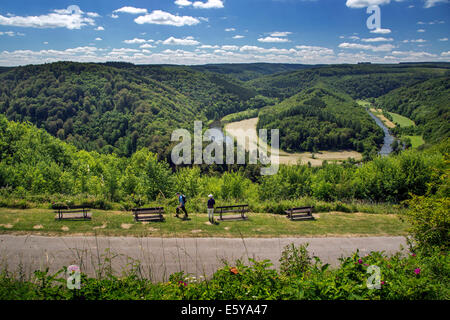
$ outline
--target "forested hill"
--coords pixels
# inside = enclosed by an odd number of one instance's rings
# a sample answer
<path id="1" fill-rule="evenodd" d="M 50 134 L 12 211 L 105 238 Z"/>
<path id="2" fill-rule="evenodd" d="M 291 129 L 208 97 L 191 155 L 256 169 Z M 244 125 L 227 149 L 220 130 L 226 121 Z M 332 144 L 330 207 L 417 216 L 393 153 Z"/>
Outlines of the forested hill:
<path id="1" fill-rule="evenodd" d="M 303 91 L 285 100 L 276 106 L 264 108 L 259 114 L 258 128 L 280 129 L 280 145 L 283 150 L 300 152 L 305 151 L 334 150 L 352 149 L 360 152 L 364 152 L 366 156 L 375 155 L 383 139 L 383 133 L 363 108 L 359 107 L 349 95 L 335 90 L 322 83 L 319 83 L 313 87 Z"/>
<path id="2" fill-rule="evenodd" d="M 129 64 L 113 64 L 109 65 L 63 62 L 51 64 L 13 68 L 0 74 L 0 112 L 5 114 L 10 120 L 21 121 L 29 121 L 61 139 L 70 142 L 79 148 L 128 156 L 141 147 L 146 147 L 160 154 L 166 153 L 170 141 L 170 133 L 176 128 L 191 128 L 194 120 L 216 119 L 228 114 L 266 103 L 261 97 L 257 97 L 254 91 L 243 87 L 234 80 L 228 81 L 213 74 L 202 73 L 185 67 L 153 66 L 139 67 Z"/>
<path id="3" fill-rule="evenodd" d="M 387 94 L 380 97 L 376 100 L 376 105 L 389 111 L 401 114 L 412 119 L 418 125 L 417 134 L 423 134 L 425 140 L 430 143 L 436 143 L 445 138 L 450 137 L 450 76 L 433 79 L 414 85 L 405 86 L 392 91 Z"/>
<path id="4" fill-rule="evenodd" d="M 417 84 L 432 78 L 450 75 L 450 63 L 439 63 L 433 64 L 428 64 L 369 65 L 331 65 L 273 75 L 264 76 L 247 82 L 248 86 L 255 89 L 259 93 L 271 97 L 285 99 L 303 90 L 311 87 L 319 81 L 327 83 L 335 88 L 343 91 L 350 95 L 355 99 L 362 99 L 378 97 L 400 87 Z"/>
<path id="5" fill-rule="evenodd" d="M 130 156 L 143 146 L 165 158 L 170 154 L 170 134 L 176 128 L 192 129 L 194 120 L 201 120 L 207 123 L 233 113 L 250 109 L 254 115 L 262 108 L 260 125 L 280 129 L 282 147 L 292 151 L 348 148 L 372 154 L 382 141 L 379 130 L 364 111 L 356 108 L 355 99 L 369 99 L 375 103 L 375 98 L 388 109 L 412 118 L 419 124 L 418 130 L 425 130 L 424 138 L 432 143 L 448 136 L 448 86 L 450 71 L 450 63 L 399 64 L 395 65 L 331 65 L 249 64 L 223 64 L 198 66 L 148 65 L 113 62 L 100 64 L 88 63 L 58 62 L 50 64 L 0 69 L 0 110 L 9 120 L 30 122 L 80 149 Z"/>
<path id="6" fill-rule="evenodd" d="M 262 76 L 282 73 L 299 70 L 305 69 L 316 68 L 322 65 L 286 64 L 267 63 L 251 63 L 247 64 L 212 64 L 196 66 L 190 67 L 196 70 L 212 72 L 233 77 L 242 81 L 246 81 L 258 78 Z"/>

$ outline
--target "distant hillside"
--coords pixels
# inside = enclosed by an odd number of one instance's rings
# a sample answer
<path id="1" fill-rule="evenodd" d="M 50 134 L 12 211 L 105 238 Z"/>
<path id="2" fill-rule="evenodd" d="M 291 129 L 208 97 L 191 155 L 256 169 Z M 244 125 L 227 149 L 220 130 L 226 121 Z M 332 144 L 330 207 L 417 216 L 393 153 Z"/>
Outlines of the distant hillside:
<path id="1" fill-rule="evenodd" d="M 424 139 L 430 143 L 436 143 L 450 137 L 450 77 L 441 77 L 443 78 L 432 79 L 418 84 L 402 87 L 392 91 L 376 100 L 376 105 L 381 108 L 385 108 L 387 111 L 398 113 L 412 119 L 418 126 L 419 134 L 423 134 Z M 408 128 L 404 130 L 410 130 L 415 128 Z"/>
<path id="2" fill-rule="evenodd" d="M 241 111 L 251 107 L 260 107 L 265 104 L 265 100 L 258 98 L 255 91 L 243 87 L 235 80 L 229 81 L 214 74 L 197 72 L 185 67 L 155 66 L 135 66 L 131 64 L 97 64 L 62 62 L 52 64 L 12 68 L 0 74 L 0 112 L 5 114 L 10 120 L 21 121 L 29 121 L 44 129 L 53 135 L 72 143 L 79 148 L 129 156 L 139 147 L 147 147 L 158 153 L 166 153 L 170 142 L 170 133 L 176 128 L 191 128 L 195 120 L 218 119 L 230 113 Z"/>
<path id="3" fill-rule="evenodd" d="M 390 110 L 415 120 L 428 143 L 436 141 L 442 136 L 448 136 L 448 82 L 450 63 L 434 63 L 379 65 L 372 64 L 315 66 L 288 64 L 223 64 L 199 66 L 150 65 L 134 65 L 129 63 L 113 62 L 100 64 L 88 63 L 58 62 L 50 64 L 0 69 L 0 111 L 11 121 L 29 121 L 62 140 L 71 143 L 80 149 L 129 156 L 143 146 L 166 158 L 171 150 L 170 133 L 177 128 L 192 129 L 194 120 L 209 122 L 246 110 L 255 115 L 260 111 L 260 125 L 281 129 L 281 144 L 287 150 L 295 151 L 348 148 L 372 154 L 380 142 L 380 133 L 374 122 L 369 119 L 362 108 L 357 108 L 354 99 L 376 99 Z"/>
<path id="4" fill-rule="evenodd" d="M 191 66 L 190 68 L 200 71 L 204 72 L 205 71 L 226 75 L 233 77 L 242 81 L 246 81 L 258 78 L 265 75 L 269 75 L 286 72 L 312 68 L 318 66 L 316 65 L 290 64 L 255 63 L 251 63 L 249 64 L 212 64 L 197 66 Z"/>
<path id="5" fill-rule="evenodd" d="M 310 69 L 260 77 L 260 78 L 249 81 L 247 85 L 263 95 L 276 98 L 285 99 L 301 91 L 314 85 L 317 81 L 326 82 L 332 86 L 347 93 L 355 99 L 361 99 L 380 96 L 390 91 L 405 85 L 412 85 L 436 77 L 442 76 L 450 73 L 450 63 L 434 64 L 376 65 L 369 64 L 353 65 L 335 65 L 316 67 Z"/>
<path id="6" fill-rule="evenodd" d="M 350 149 L 365 153 L 366 155 L 375 154 L 383 140 L 383 132 L 375 123 L 364 109 L 358 106 L 351 97 L 344 93 L 336 91 L 326 85 L 320 83 L 310 89 L 306 89 L 273 107 L 266 107 L 259 114 L 258 128 L 280 129 L 280 144 L 282 149 L 291 152 Z"/>

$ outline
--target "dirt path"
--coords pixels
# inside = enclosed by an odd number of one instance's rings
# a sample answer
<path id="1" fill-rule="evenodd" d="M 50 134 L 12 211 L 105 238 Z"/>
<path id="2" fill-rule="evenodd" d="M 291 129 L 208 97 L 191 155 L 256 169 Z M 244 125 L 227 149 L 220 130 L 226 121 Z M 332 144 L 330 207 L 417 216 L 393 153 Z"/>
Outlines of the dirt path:
<path id="1" fill-rule="evenodd" d="M 323 151 L 313 154 L 309 152 L 299 153 L 288 153 L 280 149 L 278 150 L 279 158 L 279 163 L 289 165 L 297 164 L 300 161 L 302 165 L 310 162 L 312 166 L 321 166 L 324 160 L 330 161 L 341 161 L 349 158 L 353 158 L 356 160 L 362 160 L 362 155 L 355 151 Z M 257 136 L 257 127 L 258 117 L 226 124 L 224 130 L 230 135 L 236 139 L 242 135 L 244 130 L 249 138 L 249 145 L 246 145 L 246 151 L 260 144 L 264 148 L 268 148 Z"/>
<path id="2" fill-rule="evenodd" d="M 370 111 L 377 117 L 389 128 L 395 128 L 396 126 L 393 122 L 386 118 L 382 113 L 383 112 L 382 109 L 380 109 L 370 108 Z"/>
<path id="3" fill-rule="evenodd" d="M 398 251 L 401 245 L 406 246 L 405 237 L 348 237 L 308 238 L 179 238 L 108 237 L 76 236 L 55 237 L 0 235 L 0 270 L 6 266 L 11 271 L 17 271 L 19 266 L 28 274 L 40 268 L 49 267 L 52 273 L 65 266 L 74 264 L 80 266 L 82 271 L 94 277 L 96 271 L 108 266 L 101 263 L 105 257 L 112 257 L 111 262 L 113 269 L 119 274 L 130 262 L 139 260 L 141 264 L 141 270 L 144 276 L 156 281 L 167 280 L 170 274 L 181 271 L 199 276 L 208 276 L 222 266 L 225 259 L 232 265 L 238 258 L 248 262 L 247 258 L 270 259 L 277 269 L 282 250 L 287 245 L 293 243 L 298 244 L 309 243 L 309 254 L 320 257 L 322 261 L 337 266 L 339 257 L 349 255 L 359 249 L 361 257 L 373 251 L 383 251 L 387 254 L 392 254 Z"/>

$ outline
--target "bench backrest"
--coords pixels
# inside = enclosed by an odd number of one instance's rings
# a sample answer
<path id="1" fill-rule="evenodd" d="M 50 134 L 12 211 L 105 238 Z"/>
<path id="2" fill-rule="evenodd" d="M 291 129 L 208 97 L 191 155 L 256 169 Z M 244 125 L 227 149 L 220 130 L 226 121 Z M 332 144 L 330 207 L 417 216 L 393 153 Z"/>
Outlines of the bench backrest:
<path id="1" fill-rule="evenodd" d="M 136 208 L 132 209 L 133 213 L 138 214 L 143 214 L 160 213 L 164 212 L 164 208 L 162 207 L 157 207 L 153 208 Z"/>
<path id="2" fill-rule="evenodd" d="M 225 212 L 223 213 L 230 212 L 235 212 L 248 211 L 248 205 L 234 205 L 230 206 L 222 206 L 216 207 L 216 210 L 220 210 L 220 212 Z"/>

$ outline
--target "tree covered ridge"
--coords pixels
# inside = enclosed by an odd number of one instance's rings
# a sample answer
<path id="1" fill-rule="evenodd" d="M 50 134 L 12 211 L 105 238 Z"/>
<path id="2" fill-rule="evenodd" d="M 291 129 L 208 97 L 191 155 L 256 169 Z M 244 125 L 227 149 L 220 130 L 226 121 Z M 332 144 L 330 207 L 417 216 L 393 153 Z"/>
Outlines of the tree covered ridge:
<path id="1" fill-rule="evenodd" d="M 0 74 L 0 112 L 5 114 L 10 120 L 32 122 L 57 137 L 73 144 L 79 148 L 107 153 L 115 152 L 120 155 L 131 156 L 138 148 L 146 147 L 160 154 L 167 154 L 171 131 L 176 128 L 192 128 L 194 120 L 216 119 L 230 113 L 236 112 L 264 104 L 265 100 L 256 96 L 252 90 L 241 87 L 235 80 L 219 79 L 216 75 L 203 73 L 180 67 L 140 67 L 130 66 L 126 68 L 107 65 L 63 62 L 46 65 L 19 67 Z"/>
<path id="2" fill-rule="evenodd" d="M 344 93 L 336 91 L 323 84 L 319 84 L 314 87 L 303 91 L 285 100 L 276 106 L 264 108 L 259 114 L 258 128 L 280 129 L 280 145 L 283 150 L 300 152 L 309 151 L 351 149 L 363 152 L 367 155 L 375 155 L 379 145 L 383 140 L 383 132 L 363 109 L 356 104 L 351 97 Z"/>
<path id="3" fill-rule="evenodd" d="M 425 140 L 430 143 L 436 143 L 446 138 L 450 137 L 450 76 L 446 76 L 440 78 L 432 79 L 413 85 L 405 86 L 392 91 L 376 99 L 376 105 L 389 111 L 401 114 L 413 120 L 419 128 L 408 128 L 404 130 L 407 132 L 413 130 L 415 134 L 423 135 Z"/>
<path id="4" fill-rule="evenodd" d="M 263 201 L 273 201 L 270 210 L 283 212 L 280 201 L 309 197 L 325 201 L 338 201 L 358 199 L 376 202 L 398 202 L 409 198 L 411 193 L 424 196 L 429 190 L 433 193 L 448 182 L 440 178 L 448 164 L 448 141 L 438 149 L 425 152 L 406 151 L 397 156 L 377 158 L 358 167 L 350 164 L 344 165 L 328 164 L 318 168 L 312 168 L 306 165 L 288 166 L 281 166 L 278 174 L 271 176 L 264 176 L 253 179 L 250 172 L 240 168 L 219 174 L 215 172 L 208 174 L 202 174 L 199 167 L 183 168 L 173 172 L 167 162 L 158 159 L 157 155 L 144 148 L 140 149 L 130 157 L 120 157 L 114 154 L 100 154 L 95 151 L 80 150 L 58 139 L 28 123 L 19 123 L 8 120 L 0 114 L 0 198 L 15 197 L 24 198 L 31 195 L 57 195 L 57 199 L 67 196 L 94 197 L 103 201 L 109 201 L 123 204 L 125 208 L 147 204 L 158 199 L 172 198 L 176 191 L 182 190 L 191 200 L 190 205 L 195 206 L 208 194 L 212 192 L 218 199 L 234 202 L 244 200 L 259 206 Z M 270 209 L 260 208 L 258 212 L 265 212 Z"/>
<path id="5" fill-rule="evenodd" d="M 145 147 L 163 158 L 168 158 L 171 146 L 170 133 L 176 128 L 192 129 L 194 120 L 213 121 L 235 113 L 251 110 L 254 115 L 262 108 L 260 126 L 280 129 L 282 147 L 289 151 L 307 151 L 350 148 L 373 156 L 381 143 L 381 132 L 362 110 L 357 110 L 353 99 L 368 98 L 372 99 L 400 91 L 400 95 L 414 95 L 414 91 L 401 88 L 419 88 L 416 90 L 428 90 L 426 107 L 419 108 L 413 117 L 424 132 L 425 139 L 433 143 L 448 135 L 447 112 L 448 90 L 442 90 L 442 86 L 448 86 L 449 63 L 382 65 L 332 65 L 312 66 L 273 64 L 249 64 L 197 66 L 141 65 L 113 62 L 104 64 L 60 62 L 51 64 L 2 69 L 0 75 L 0 112 L 6 115 L 9 120 L 20 121 L 29 121 L 64 141 L 71 143 L 80 149 L 94 150 L 104 154 L 115 153 L 121 156 L 130 156 L 139 149 Z M 401 107 L 398 113 L 411 116 L 410 107 Z M 244 82 L 241 77 L 253 79 Z M 392 111 L 399 106 L 390 106 Z"/>

